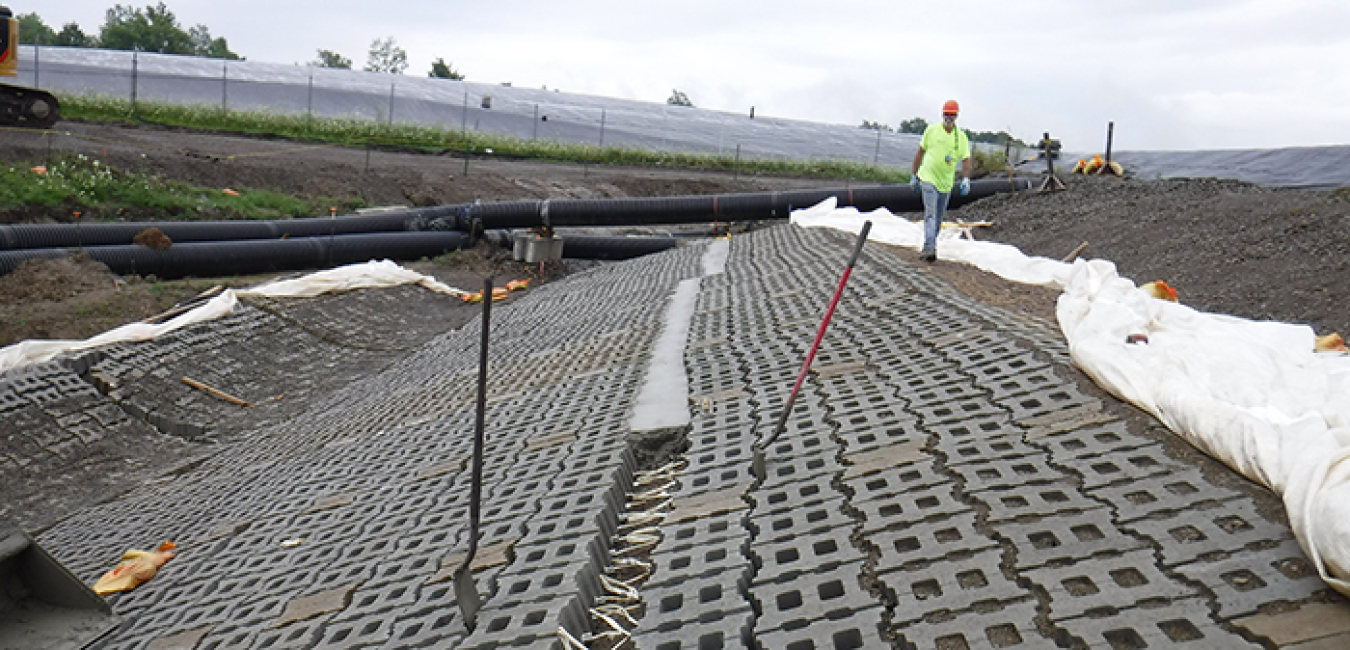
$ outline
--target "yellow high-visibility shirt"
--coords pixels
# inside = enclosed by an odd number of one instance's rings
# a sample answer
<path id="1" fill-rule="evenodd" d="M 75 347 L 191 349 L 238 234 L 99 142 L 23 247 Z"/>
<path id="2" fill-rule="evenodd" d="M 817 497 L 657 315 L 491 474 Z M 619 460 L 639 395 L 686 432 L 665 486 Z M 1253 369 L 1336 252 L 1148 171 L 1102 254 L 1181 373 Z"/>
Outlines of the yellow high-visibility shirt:
<path id="1" fill-rule="evenodd" d="M 953 187 L 957 165 L 963 160 L 970 157 L 970 144 L 963 129 L 956 127 L 951 133 L 947 132 L 942 123 L 930 124 L 924 132 L 920 145 L 925 151 L 919 172 L 920 180 L 934 184 L 939 192 L 949 193 Z"/>

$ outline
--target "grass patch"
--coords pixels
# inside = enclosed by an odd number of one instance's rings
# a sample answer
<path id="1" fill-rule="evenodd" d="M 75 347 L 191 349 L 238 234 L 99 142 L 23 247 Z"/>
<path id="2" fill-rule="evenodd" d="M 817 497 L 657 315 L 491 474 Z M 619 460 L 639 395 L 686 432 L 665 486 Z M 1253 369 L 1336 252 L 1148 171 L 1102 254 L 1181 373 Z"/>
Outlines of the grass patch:
<path id="1" fill-rule="evenodd" d="M 439 152 L 500 156 L 560 162 L 670 167 L 818 178 L 844 178 L 899 183 L 908 182 L 909 172 L 899 169 L 845 161 L 739 160 L 725 155 L 661 152 L 615 147 L 602 147 L 545 140 L 526 140 L 512 137 L 405 124 L 390 125 L 371 120 L 332 118 L 312 119 L 302 114 L 281 114 L 252 111 L 221 111 L 219 107 L 200 105 L 178 105 L 139 101 L 134 110 L 129 100 L 87 95 L 62 96 L 62 113 L 69 118 L 103 122 L 135 123 L 142 120 L 173 126 L 240 133 L 267 134 L 348 146 L 391 146 Z"/>
<path id="2" fill-rule="evenodd" d="M 97 216 L 101 213 L 112 213 L 125 208 L 152 209 L 173 218 L 186 219 L 218 218 L 231 219 L 258 219 L 313 216 L 328 212 L 330 205 L 349 210 L 365 206 L 357 200 L 305 200 L 270 191 L 239 189 L 236 196 L 223 193 L 220 188 L 208 188 L 115 169 L 97 160 L 78 154 L 62 154 L 55 157 L 50 165 L 36 168 L 28 165 L 0 166 L 0 207 L 59 206 Z"/>

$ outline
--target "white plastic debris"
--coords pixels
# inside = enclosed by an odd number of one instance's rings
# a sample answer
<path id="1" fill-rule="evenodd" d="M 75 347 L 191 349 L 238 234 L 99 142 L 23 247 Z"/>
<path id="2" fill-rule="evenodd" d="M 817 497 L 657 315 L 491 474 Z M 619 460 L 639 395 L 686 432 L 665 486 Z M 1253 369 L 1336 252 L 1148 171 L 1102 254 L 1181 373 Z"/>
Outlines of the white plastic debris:
<path id="1" fill-rule="evenodd" d="M 330 293 L 366 288 L 388 287 L 415 284 L 436 292 L 456 296 L 465 294 L 430 277 L 404 268 L 389 260 L 382 260 L 344 266 L 288 280 L 270 282 L 253 288 L 239 291 L 226 290 L 195 308 L 160 324 L 131 323 L 84 340 L 28 340 L 0 349 L 0 374 L 16 368 L 49 360 L 62 353 L 94 348 L 115 343 L 150 340 L 181 327 L 226 316 L 235 308 L 239 296 L 291 297 L 310 297 Z"/>

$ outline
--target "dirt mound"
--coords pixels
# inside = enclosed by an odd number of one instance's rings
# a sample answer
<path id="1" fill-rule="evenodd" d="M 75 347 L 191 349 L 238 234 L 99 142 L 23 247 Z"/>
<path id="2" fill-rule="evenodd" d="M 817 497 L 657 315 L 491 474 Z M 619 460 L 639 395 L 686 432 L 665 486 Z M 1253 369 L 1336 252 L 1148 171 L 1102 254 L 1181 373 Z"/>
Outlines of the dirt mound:
<path id="1" fill-rule="evenodd" d="M 1312 325 L 1319 333 L 1350 332 L 1350 306 L 1345 299 L 1345 288 L 1350 284 L 1350 199 L 1345 190 L 1307 190 L 1264 187 L 1238 181 L 1210 179 L 1149 180 L 1069 176 L 1067 191 L 1044 194 L 1000 194 L 960 210 L 959 217 L 967 221 L 992 220 L 995 226 L 980 231 L 987 238 L 1015 245 L 1027 254 L 1062 259 L 1083 242 L 1089 243 L 1082 257 L 1113 260 L 1121 274 L 1140 284 L 1161 279 L 1180 291 L 1180 301 L 1200 310 L 1258 320 L 1271 320 Z"/>
<path id="2" fill-rule="evenodd" d="M 107 266 L 81 253 L 77 253 L 67 258 L 45 260 L 31 259 L 24 262 L 14 271 L 0 277 L 0 305 L 22 305 L 37 301 L 59 302 L 87 293 L 114 288 L 114 278 Z"/>

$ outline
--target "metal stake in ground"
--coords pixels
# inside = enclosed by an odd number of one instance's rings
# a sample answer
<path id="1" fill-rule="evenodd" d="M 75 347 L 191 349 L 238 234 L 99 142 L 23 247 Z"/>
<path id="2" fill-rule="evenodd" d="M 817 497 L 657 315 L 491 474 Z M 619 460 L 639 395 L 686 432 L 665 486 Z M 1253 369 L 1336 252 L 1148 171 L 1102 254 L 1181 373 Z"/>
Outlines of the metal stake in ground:
<path id="1" fill-rule="evenodd" d="M 836 308 L 872 225 L 872 221 L 866 221 L 863 225 L 854 249 L 816 335 L 814 341 L 804 362 L 786 403 L 773 431 L 768 438 L 755 445 L 753 455 L 753 471 L 760 484 L 767 479 L 766 458 L 766 450 L 784 430 L 794 404 L 796 396 L 806 377 Z"/>
<path id="2" fill-rule="evenodd" d="M 484 278 L 482 328 L 480 351 L 480 369 L 478 385 L 477 409 L 474 439 L 470 501 L 470 526 L 469 549 L 454 579 L 456 596 L 466 627 L 472 631 L 476 624 L 476 615 L 481 608 L 482 602 L 472 576 L 472 565 L 478 546 L 480 512 L 481 506 L 483 453 L 484 443 L 484 425 L 486 398 L 490 310 L 492 301 L 493 277 Z"/>

